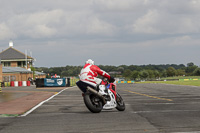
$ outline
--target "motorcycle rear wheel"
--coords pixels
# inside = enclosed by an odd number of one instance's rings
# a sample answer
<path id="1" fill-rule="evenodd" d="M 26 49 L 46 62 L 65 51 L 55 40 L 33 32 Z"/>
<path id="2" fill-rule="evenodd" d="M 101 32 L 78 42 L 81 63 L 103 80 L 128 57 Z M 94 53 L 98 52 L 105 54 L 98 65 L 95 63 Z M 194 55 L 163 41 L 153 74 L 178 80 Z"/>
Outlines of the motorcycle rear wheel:
<path id="1" fill-rule="evenodd" d="M 84 96 L 84 102 L 87 108 L 93 113 L 97 113 L 101 112 L 101 111 L 103 108 L 102 102 L 96 95 L 89 93 L 85 93 Z"/>
<path id="2" fill-rule="evenodd" d="M 117 105 L 116 109 L 119 111 L 124 111 L 125 109 L 125 104 L 121 96 L 117 93 L 116 96 L 118 97 L 116 99 Z"/>

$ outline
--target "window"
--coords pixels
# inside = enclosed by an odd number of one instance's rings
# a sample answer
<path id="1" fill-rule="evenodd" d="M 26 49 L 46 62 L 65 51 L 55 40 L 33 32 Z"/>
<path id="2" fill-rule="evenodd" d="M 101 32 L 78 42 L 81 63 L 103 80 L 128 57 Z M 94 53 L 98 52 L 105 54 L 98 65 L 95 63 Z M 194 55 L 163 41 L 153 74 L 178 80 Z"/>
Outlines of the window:
<path id="1" fill-rule="evenodd" d="M 5 62 L 4 61 L 3 66 L 8 67 L 12 66 L 11 65 L 11 63 L 9 62 Z"/>
<path id="2" fill-rule="evenodd" d="M 10 82 L 10 76 L 3 76 L 3 82 Z"/>
<path id="3" fill-rule="evenodd" d="M 17 65 L 18 67 L 22 67 L 22 62 L 18 62 Z"/>
<path id="4" fill-rule="evenodd" d="M 26 67 L 26 61 L 24 61 L 22 62 L 23 66 L 21 67 Z"/>
<path id="5" fill-rule="evenodd" d="M 16 81 L 16 76 L 10 76 L 11 80 L 12 81 Z"/>

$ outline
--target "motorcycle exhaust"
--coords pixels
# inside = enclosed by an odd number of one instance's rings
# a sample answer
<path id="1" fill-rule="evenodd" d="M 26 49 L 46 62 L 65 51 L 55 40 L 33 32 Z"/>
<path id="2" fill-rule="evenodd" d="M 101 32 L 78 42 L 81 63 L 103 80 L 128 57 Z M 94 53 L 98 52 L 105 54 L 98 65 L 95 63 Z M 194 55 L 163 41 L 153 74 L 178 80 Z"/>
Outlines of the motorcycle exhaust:
<path id="1" fill-rule="evenodd" d="M 106 104 L 106 102 L 105 98 L 101 95 L 102 94 L 88 86 L 87 89 L 88 91 L 98 96 L 103 102 L 103 104 Z"/>

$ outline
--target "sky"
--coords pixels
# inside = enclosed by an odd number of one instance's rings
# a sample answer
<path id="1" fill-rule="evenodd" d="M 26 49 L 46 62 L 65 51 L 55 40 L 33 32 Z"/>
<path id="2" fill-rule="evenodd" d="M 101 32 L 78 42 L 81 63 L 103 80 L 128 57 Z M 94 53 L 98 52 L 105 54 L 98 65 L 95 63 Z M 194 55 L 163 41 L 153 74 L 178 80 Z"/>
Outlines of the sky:
<path id="1" fill-rule="evenodd" d="M 69 65 L 75 66 L 84 64 L 87 59 L 93 59 L 96 65 L 113 65 L 117 66 L 122 65 L 175 64 L 185 64 L 192 62 L 196 65 L 200 66 L 200 0 L 55 0 L 0 0 L 0 47 L 1 51 L 9 48 L 9 41 L 12 40 L 14 44 L 14 48 L 24 53 L 26 49 L 30 55 L 37 60 L 33 63 L 35 67 L 59 67 Z"/>

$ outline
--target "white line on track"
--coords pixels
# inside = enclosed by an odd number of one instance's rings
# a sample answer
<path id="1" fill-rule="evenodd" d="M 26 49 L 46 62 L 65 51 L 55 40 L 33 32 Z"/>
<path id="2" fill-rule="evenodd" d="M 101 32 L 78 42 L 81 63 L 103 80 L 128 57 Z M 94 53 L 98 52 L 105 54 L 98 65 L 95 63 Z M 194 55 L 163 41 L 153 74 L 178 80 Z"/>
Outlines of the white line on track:
<path id="1" fill-rule="evenodd" d="M 200 131 L 192 131 L 190 132 L 170 132 L 173 133 L 200 133 Z"/>
<path id="2" fill-rule="evenodd" d="M 130 112 L 136 114 L 139 113 L 163 113 L 176 112 L 199 112 L 199 110 L 156 110 L 154 111 L 132 111 Z"/>
<path id="3" fill-rule="evenodd" d="M 71 88 L 66 88 L 62 90 L 56 94 L 45 100 L 41 102 L 37 105 L 22 115 L 18 116 L 20 117 L 22 117 L 26 116 L 32 112 L 46 102 L 50 100 L 59 94 L 68 89 L 72 88 L 74 87 L 69 87 Z"/>

